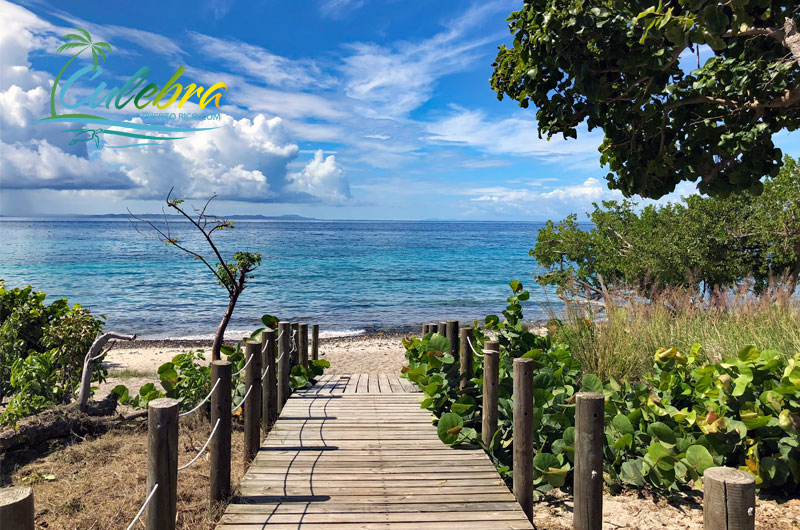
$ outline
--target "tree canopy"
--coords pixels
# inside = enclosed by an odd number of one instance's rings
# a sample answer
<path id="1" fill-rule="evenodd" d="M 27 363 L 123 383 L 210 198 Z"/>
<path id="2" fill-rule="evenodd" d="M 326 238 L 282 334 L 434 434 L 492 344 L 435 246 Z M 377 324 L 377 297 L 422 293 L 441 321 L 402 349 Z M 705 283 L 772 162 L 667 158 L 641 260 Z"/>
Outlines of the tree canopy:
<path id="1" fill-rule="evenodd" d="M 638 212 L 635 203 L 628 201 L 609 201 L 594 205 L 594 211 L 588 214 L 594 226 L 581 225 L 574 213 L 557 224 L 550 221 L 539 231 L 536 244 L 531 254 L 545 270 L 537 279 L 542 285 L 557 285 L 562 293 L 571 290 L 590 294 L 589 298 L 602 299 L 604 289 L 633 287 L 646 293 L 666 287 L 684 287 L 727 288 L 752 278 L 758 291 L 785 274 L 789 291 L 795 290 L 800 274 L 800 169 L 796 160 L 787 157 L 777 177 L 765 179 L 763 193 L 757 196 L 749 192 L 736 193 L 726 198 L 693 195 L 680 202 L 646 206 Z"/>
<path id="2" fill-rule="evenodd" d="M 610 169 L 609 186 L 626 194 L 657 198 L 671 192 L 681 180 L 697 181 L 700 192 L 725 195 L 734 190 L 761 190 L 761 177 L 777 175 L 782 163 L 782 152 L 773 144 L 772 135 L 784 129 L 794 132 L 800 125 L 800 33 L 796 32 L 800 11 L 797 2 L 786 0 L 632 0 L 580 0 L 569 2 L 553 0 L 526 0 L 523 8 L 509 16 L 513 47 L 500 46 L 491 83 L 500 100 L 506 95 L 525 108 L 535 104 L 540 135 L 577 138 L 579 126 L 585 122 L 589 129 L 602 128 L 601 162 Z M 689 72 L 681 67 L 680 57 L 697 53 L 697 68 Z M 714 54 L 700 65 L 700 51 L 706 45 Z"/>

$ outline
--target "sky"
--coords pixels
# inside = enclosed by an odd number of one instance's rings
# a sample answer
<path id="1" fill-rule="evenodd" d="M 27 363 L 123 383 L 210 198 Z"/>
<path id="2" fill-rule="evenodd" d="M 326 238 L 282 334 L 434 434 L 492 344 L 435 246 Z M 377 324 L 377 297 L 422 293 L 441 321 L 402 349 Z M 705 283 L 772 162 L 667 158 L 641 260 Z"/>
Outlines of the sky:
<path id="1" fill-rule="evenodd" d="M 344 0 L 151 2 L 22 1 L 0 3 L 0 216 L 159 212 L 170 188 L 193 204 L 217 193 L 214 214 L 300 215 L 328 219 L 395 219 L 540 220 L 588 211 L 592 202 L 622 197 L 607 187 L 597 148 L 603 139 L 601 131 L 581 131 L 577 140 L 539 139 L 533 109 L 522 109 L 512 100 L 499 101 L 488 83 L 498 46 L 512 41 L 505 20 L 521 1 Z M 83 75 L 55 99 L 59 112 L 84 112 L 62 108 L 92 96 L 98 83 L 121 88 L 142 66 L 151 69 L 147 80 L 162 88 L 181 66 L 181 86 L 225 83 L 217 109 L 212 102 L 202 110 L 194 96 L 180 109 L 188 114 L 211 115 L 211 120 L 175 120 L 158 123 L 195 128 L 182 139 L 126 148 L 110 148 L 119 138 L 104 134 L 99 148 L 89 136 L 66 131 L 76 124 L 39 122 L 50 114 L 50 88 L 71 54 L 55 52 L 75 28 L 87 29 L 94 41 L 107 41 L 112 48 L 95 79 Z M 160 110 L 100 106 L 104 116 L 139 123 L 154 122 L 142 114 Z M 798 135 L 779 134 L 775 142 L 789 155 L 800 156 Z M 93 62 L 85 52 L 66 68 L 60 87 L 76 72 Z M 693 183 L 683 183 L 667 200 L 695 192 Z"/>

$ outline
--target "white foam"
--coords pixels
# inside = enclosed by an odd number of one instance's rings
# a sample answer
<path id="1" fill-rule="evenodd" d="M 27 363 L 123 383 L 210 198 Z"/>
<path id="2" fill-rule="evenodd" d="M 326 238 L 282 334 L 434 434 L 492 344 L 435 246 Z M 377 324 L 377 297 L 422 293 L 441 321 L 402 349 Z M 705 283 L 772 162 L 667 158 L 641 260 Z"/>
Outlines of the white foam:
<path id="1" fill-rule="evenodd" d="M 336 338 L 362 335 L 366 333 L 365 329 L 326 330 L 322 329 L 319 334 L 320 338 Z M 170 340 L 191 340 L 195 341 L 206 340 L 213 340 L 215 335 L 212 333 L 207 334 L 188 334 L 184 335 L 163 337 L 155 336 L 146 336 L 141 338 L 147 339 Z M 254 330 L 233 329 L 235 330 L 226 330 L 225 335 L 225 340 L 239 340 L 242 338 L 250 336 Z"/>

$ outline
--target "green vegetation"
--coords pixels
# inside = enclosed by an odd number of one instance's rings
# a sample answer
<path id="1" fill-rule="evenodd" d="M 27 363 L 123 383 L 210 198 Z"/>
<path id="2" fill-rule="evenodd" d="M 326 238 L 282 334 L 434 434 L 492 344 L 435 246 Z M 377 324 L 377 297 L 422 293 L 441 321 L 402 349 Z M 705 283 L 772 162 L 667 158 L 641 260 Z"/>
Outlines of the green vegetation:
<path id="1" fill-rule="evenodd" d="M 784 167 L 776 177 L 764 179 L 764 192 L 758 197 L 745 192 L 725 198 L 690 196 L 681 203 L 646 207 L 636 214 L 635 203 L 610 201 L 594 206 L 594 211 L 588 214 L 594 226 L 582 227 L 574 214 L 556 224 L 550 221 L 538 233 L 536 245 L 530 253 L 546 271 L 536 278 L 543 285 L 556 285 L 560 295 L 587 294 L 593 300 L 606 299 L 604 290 L 627 291 L 632 288 L 646 296 L 668 287 L 702 288 L 711 293 L 731 288 L 751 279 L 756 291 L 765 291 L 771 283 L 781 282 L 792 292 L 800 277 L 800 172 L 797 161 L 787 157 Z"/>
<path id="2" fill-rule="evenodd" d="M 66 299 L 59 299 L 49 305 L 45 304 L 45 293 L 34 291 L 30 286 L 6 290 L 4 281 L 0 280 L 0 397 L 13 394 L 6 409 L 0 416 L 0 424 L 15 425 L 18 420 L 59 403 L 68 403 L 74 398 L 79 388 L 84 357 L 96 336 L 103 328 L 104 316 L 95 317 L 89 310 L 77 305 L 69 306 Z M 106 370 L 101 366 L 95 366 L 91 381 L 105 381 Z"/>
<path id="3" fill-rule="evenodd" d="M 230 261 L 225 260 L 213 239 L 214 234 L 219 231 L 235 229 L 233 221 L 222 219 L 205 213 L 210 204 L 218 195 L 212 195 L 202 208 L 195 208 L 191 214 L 182 206 L 185 200 L 172 198 L 172 188 L 166 198 L 166 205 L 176 211 L 203 235 L 202 239 L 211 250 L 211 256 L 205 256 L 199 251 L 188 247 L 186 242 L 173 235 L 168 219 L 165 215 L 163 227 L 148 220 L 131 214 L 134 219 L 147 225 L 154 231 L 156 239 L 187 254 L 204 265 L 214 276 L 218 284 L 225 289 L 228 299 L 226 310 L 215 333 L 211 349 L 212 360 L 219 360 L 225 332 L 232 316 L 237 302 L 249 281 L 253 278 L 252 274 L 261 264 L 261 257 L 260 253 L 236 252 Z M 216 266 L 212 265 L 216 260 Z"/>
<path id="4" fill-rule="evenodd" d="M 513 358 L 533 358 L 536 365 L 534 387 L 535 476 L 537 493 L 570 483 L 574 452 L 574 394 L 579 391 L 601 392 L 605 397 L 605 422 L 604 479 L 611 488 L 647 486 L 660 492 L 688 487 L 701 488 L 703 470 L 714 465 L 736 466 L 753 474 L 759 487 L 797 491 L 800 481 L 800 353 L 789 359 L 785 353 L 747 346 L 720 362 L 710 363 L 699 343 L 684 351 L 662 348 L 655 350 L 650 373 L 635 381 L 610 377 L 603 379 L 583 369 L 566 344 L 558 342 L 558 324 L 546 338 L 533 334 L 523 325 L 521 302 L 530 297 L 519 282 L 511 282 L 513 292 L 502 319 L 494 315 L 486 316 L 483 329 L 474 326 L 478 350 L 490 332 L 500 343 L 498 430 L 486 449 L 503 475 L 512 472 Z M 480 426 L 483 366 L 481 357 L 474 356 L 474 376 L 460 392 L 458 363 L 449 353 L 449 341 L 436 333 L 404 340 L 408 365 L 402 372 L 426 393 L 421 407 L 431 410 L 439 420 L 440 439 L 449 444 L 477 441 Z"/>
<path id="5" fill-rule="evenodd" d="M 683 352 L 690 350 L 695 343 L 703 344 L 703 353 L 709 360 L 718 361 L 746 345 L 753 345 L 760 350 L 773 349 L 788 355 L 800 351 L 800 301 L 789 296 L 787 289 L 771 289 L 768 296 L 755 297 L 747 288 L 742 287 L 716 297 L 711 303 L 698 297 L 694 291 L 678 288 L 663 290 L 649 299 L 632 297 L 617 305 L 612 299 L 601 319 L 595 319 L 597 310 L 588 310 L 575 304 L 568 304 L 562 325 L 553 328 L 553 335 L 558 341 L 568 345 L 585 370 L 603 377 L 636 377 L 645 375 L 651 370 L 651 354 L 663 345 L 670 345 Z"/>
<path id="6" fill-rule="evenodd" d="M 696 181 L 702 193 L 725 194 L 733 190 L 760 190 L 763 175 L 775 176 L 782 164 L 781 153 L 771 138 L 781 130 L 795 131 L 800 125 L 800 44 L 796 37 L 798 12 L 795 0 L 737 0 L 729 2 L 686 0 L 627 2 L 612 0 L 588 0 L 581 2 L 531 0 L 507 19 L 514 38 L 512 47 L 500 46 L 491 83 L 500 100 L 506 95 L 524 107 L 535 105 L 539 133 L 548 137 L 558 134 L 577 139 L 579 129 L 603 129 L 600 161 L 609 168 L 608 184 L 626 194 L 657 198 L 671 192 L 680 181 Z M 697 52 L 697 68 L 687 72 L 679 59 L 688 52 Z M 714 54 L 701 64 L 700 46 L 711 46 Z"/>
<path id="7" fill-rule="evenodd" d="M 212 388 L 210 368 L 205 360 L 202 349 L 177 355 L 169 362 L 162 364 L 157 371 L 161 390 L 153 383 L 148 383 L 140 387 L 137 395 L 132 395 L 125 385 L 119 384 L 111 391 L 118 395 L 121 403 L 137 408 L 146 408 L 150 400 L 166 397 L 178 400 L 180 409 L 185 411 L 194 407 L 206 397 Z M 324 360 L 310 361 L 308 369 L 298 364 L 292 368 L 290 375 L 290 385 L 293 390 L 310 386 L 315 379 L 323 374 L 324 369 L 330 367 L 330 363 Z M 221 345 L 221 352 L 232 365 L 232 372 L 237 373 L 244 369 L 246 361 L 241 341 L 234 345 Z M 280 319 L 272 315 L 266 314 L 260 318 L 265 327 L 257 329 L 251 334 L 250 339 L 260 342 L 265 328 L 275 329 Z M 236 404 L 246 395 L 245 373 L 243 372 L 232 380 L 233 399 Z"/>

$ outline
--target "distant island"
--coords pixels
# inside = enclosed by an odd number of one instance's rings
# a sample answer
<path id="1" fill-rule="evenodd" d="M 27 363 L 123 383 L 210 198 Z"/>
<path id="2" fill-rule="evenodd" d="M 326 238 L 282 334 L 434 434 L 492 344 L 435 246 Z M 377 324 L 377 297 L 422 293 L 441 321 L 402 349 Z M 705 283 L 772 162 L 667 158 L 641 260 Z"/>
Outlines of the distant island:
<path id="1" fill-rule="evenodd" d="M 238 214 L 229 216 L 218 216 L 221 218 L 233 220 L 272 220 L 295 221 L 318 221 L 322 219 L 312 218 L 296 215 L 265 216 L 258 214 Z M 132 218 L 131 214 L 125 213 L 123 214 L 87 214 L 37 215 L 32 217 L 45 219 L 54 218 L 70 218 L 93 219 L 125 219 Z M 162 219 L 165 217 L 169 219 L 183 219 L 182 216 L 174 214 L 154 214 L 136 214 L 136 217 L 147 219 Z M 17 218 L 21 216 L 6 216 L 0 215 L 0 218 Z"/>

